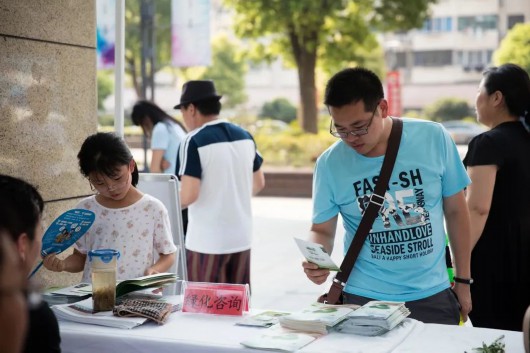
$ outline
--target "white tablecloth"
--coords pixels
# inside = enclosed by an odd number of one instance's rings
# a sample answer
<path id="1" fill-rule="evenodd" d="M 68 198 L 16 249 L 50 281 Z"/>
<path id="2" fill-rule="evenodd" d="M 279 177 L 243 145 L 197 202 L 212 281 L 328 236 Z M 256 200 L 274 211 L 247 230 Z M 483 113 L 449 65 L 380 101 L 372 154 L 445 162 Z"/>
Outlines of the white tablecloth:
<path id="1" fill-rule="evenodd" d="M 202 352 L 206 353 L 225 352 L 258 352 L 256 350 L 243 347 L 238 343 L 262 332 L 263 328 L 246 327 L 234 325 L 241 317 L 218 316 L 177 312 L 171 315 L 168 322 L 162 326 L 150 323 L 128 330 L 61 321 L 60 325 L 63 353 L 96 353 L 115 352 L 148 353 Z M 431 324 L 426 324 L 413 320 L 407 319 L 404 325 L 380 337 L 366 337 L 346 334 L 332 333 L 319 338 L 299 351 L 303 353 L 344 353 L 455 353 L 472 352 L 472 348 L 481 346 L 483 342 L 490 343 L 501 335 L 505 335 L 506 353 L 524 353 L 522 332 L 517 332 Z"/>

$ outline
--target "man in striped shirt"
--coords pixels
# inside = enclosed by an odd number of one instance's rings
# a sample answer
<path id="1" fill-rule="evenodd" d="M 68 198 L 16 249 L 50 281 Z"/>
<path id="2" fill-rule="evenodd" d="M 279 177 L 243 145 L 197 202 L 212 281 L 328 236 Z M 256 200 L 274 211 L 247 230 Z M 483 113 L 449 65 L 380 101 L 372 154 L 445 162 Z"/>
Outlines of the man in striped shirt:
<path id="1" fill-rule="evenodd" d="M 190 81 L 184 84 L 180 102 L 174 109 L 180 109 L 189 132 L 179 148 L 175 173 L 181 181 L 180 199 L 182 208 L 188 208 L 188 226 L 185 243 L 187 256 L 188 280 L 200 282 L 233 283 L 250 284 L 250 255 L 252 228 L 251 197 L 264 188 L 265 183 L 262 168 L 263 160 L 250 133 L 238 126 L 220 118 L 221 103 L 212 81 Z"/>

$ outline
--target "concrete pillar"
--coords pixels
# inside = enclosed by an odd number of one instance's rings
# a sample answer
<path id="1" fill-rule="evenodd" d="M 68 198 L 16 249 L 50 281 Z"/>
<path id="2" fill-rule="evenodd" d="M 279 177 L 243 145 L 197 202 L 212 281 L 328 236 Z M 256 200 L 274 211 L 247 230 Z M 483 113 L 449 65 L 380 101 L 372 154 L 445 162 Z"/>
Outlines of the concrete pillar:
<path id="1" fill-rule="evenodd" d="M 88 182 L 80 175 L 76 155 L 85 138 L 97 130 L 96 62 L 96 0 L 1 0 L 0 9 L 0 172 L 22 178 L 37 186 L 46 202 L 44 225 L 49 225 L 58 215 L 74 206 L 82 196 L 91 193 Z M 58 274 L 42 269 L 36 277 L 45 287 L 73 283 L 80 280 L 80 275 Z"/>

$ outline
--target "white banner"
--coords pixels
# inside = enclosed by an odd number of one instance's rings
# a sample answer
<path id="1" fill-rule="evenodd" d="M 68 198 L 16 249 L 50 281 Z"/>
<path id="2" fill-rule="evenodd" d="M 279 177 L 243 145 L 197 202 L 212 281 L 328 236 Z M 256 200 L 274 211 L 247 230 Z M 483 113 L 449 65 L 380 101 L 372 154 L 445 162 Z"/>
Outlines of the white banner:
<path id="1" fill-rule="evenodd" d="M 96 29 L 97 33 L 97 68 L 99 69 L 114 68 L 115 37 L 115 6 L 116 8 L 115 0 L 97 0 L 96 4 L 97 18 L 97 25 Z"/>
<path id="2" fill-rule="evenodd" d="M 172 24 L 171 28 L 172 36 L 172 64 L 176 67 L 209 66 L 211 62 L 210 23 L 210 0 L 172 0 L 172 9 L 171 18 Z"/>

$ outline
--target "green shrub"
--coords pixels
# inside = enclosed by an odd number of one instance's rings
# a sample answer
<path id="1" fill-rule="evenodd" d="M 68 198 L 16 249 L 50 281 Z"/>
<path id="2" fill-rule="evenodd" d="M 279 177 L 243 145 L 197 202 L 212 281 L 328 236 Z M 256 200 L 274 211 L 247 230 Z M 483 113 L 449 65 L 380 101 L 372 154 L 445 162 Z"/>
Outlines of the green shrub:
<path id="1" fill-rule="evenodd" d="M 466 117 L 470 116 L 471 110 L 466 100 L 459 98 L 442 98 L 435 102 L 425 108 L 424 113 L 426 118 L 430 120 L 439 122 L 443 121 L 454 120 L 460 120 Z"/>
<path id="2" fill-rule="evenodd" d="M 103 110 L 103 104 L 104 100 L 114 92 L 114 83 L 111 77 L 111 70 L 97 70 L 97 82 L 98 110 Z"/>
<path id="3" fill-rule="evenodd" d="M 288 123 L 296 119 L 297 111 L 296 107 L 290 103 L 287 99 L 283 98 L 277 98 L 272 101 L 268 102 L 264 104 L 259 115 L 260 118 L 270 118 L 282 121 Z"/>
<path id="4" fill-rule="evenodd" d="M 313 167 L 318 156 L 337 140 L 326 131 L 321 131 L 317 134 L 298 133 L 300 129 L 288 129 L 276 134 L 258 133 L 254 135 L 255 140 L 260 152 L 263 156 L 266 165 L 273 166 L 302 167 Z"/>

